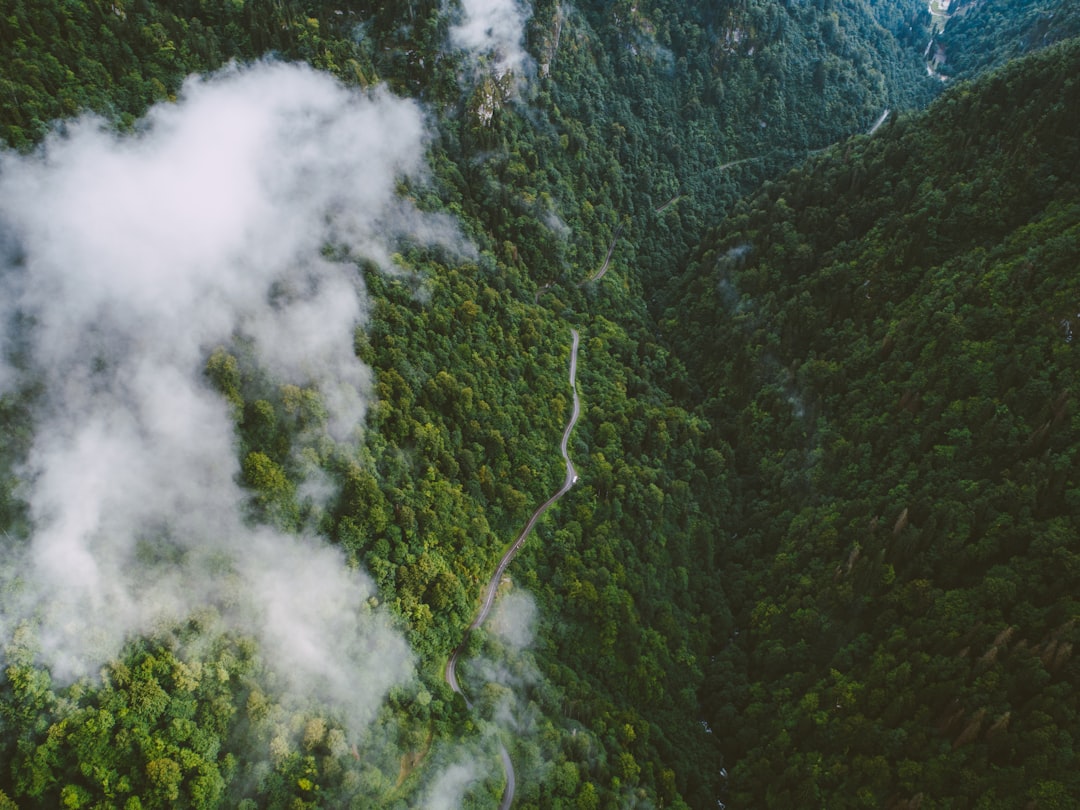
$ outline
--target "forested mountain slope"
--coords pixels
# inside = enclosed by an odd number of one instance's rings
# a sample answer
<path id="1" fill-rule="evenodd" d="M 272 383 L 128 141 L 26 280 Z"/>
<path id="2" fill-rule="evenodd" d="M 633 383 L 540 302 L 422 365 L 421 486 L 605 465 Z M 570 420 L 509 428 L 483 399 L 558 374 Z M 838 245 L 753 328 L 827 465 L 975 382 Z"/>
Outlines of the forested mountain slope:
<path id="1" fill-rule="evenodd" d="M 295 278 L 271 285 L 258 305 L 306 340 L 337 312 L 318 292 L 339 274 L 358 291 L 363 326 L 331 340 L 371 375 L 358 432 L 345 435 L 334 423 L 334 380 L 286 376 L 296 368 L 262 352 L 247 323 L 207 344 L 182 373 L 230 420 L 226 456 L 204 466 L 239 486 L 242 519 L 218 524 L 251 544 L 250 560 L 222 540 L 222 555 L 202 561 L 224 591 L 195 610 L 147 624 L 80 678 L 51 665 L 46 652 L 70 627 L 49 625 L 47 604 L 28 572 L 51 513 L 32 505 L 35 469 L 49 443 L 49 371 L 33 349 L 38 332 L 65 320 L 5 310 L 4 441 L 4 680 L 0 712 L 0 789 L 20 806 L 137 807 L 497 806 L 504 785 L 495 739 L 505 740 L 518 771 L 517 807 L 711 807 L 728 794 L 724 763 L 745 770 L 772 727 L 729 717 L 744 705 L 719 686 L 765 580 L 751 510 L 771 511 L 762 479 L 775 488 L 777 431 L 762 418 L 745 439 L 722 404 L 700 402 L 721 385 L 756 391 L 754 378 L 702 374 L 703 348 L 666 322 L 660 331 L 648 312 L 704 233 L 743 193 L 812 152 L 869 128 L 883 110 L 920 107 L 940 88 L 922 66 L 929 13 L 907 1 L 535 3 L 515 38 L 478 54 L 459 42 L 468 4 L 238 0 L 0 2 L 0 6 L 0 133 L 27 158 L 5 153 L 2 177 L 49 171 L 94 126 L 54 124 L 89 108 L 121 132 L 107 154 L 153 154 L 159 131 L 203 90 L 249 76 L 277 76 L 260 94 L 295 81 L 332 95 L 311 73 L 240 68 L 181 90 L 185 75 L 262 58 L 305 61 L 358 92 L 342 109 L 396 111 L 396 125 L 426 123 L 395 140 L 423 142 L 425 170 L 404 170 L 357 245 L 332 228 Z M 318 640 L 292 632 L 284 659 L 236 619 L 240 572 L 263 561 L 266 537 L 303 537 L 311 559 L 276 574 L 280 587 L 313 571 L 355 587 L 341 612 L 380 632 L 364 639 L 341 685 L 374 715 L 357 725 L 350 701 L 289 687 L 289 668 Z M 570 446 L 582 480 L 543 520 L 511 570 L 491 632 L 473 634 L 459 671 L 473 710 L 444 683 L 443 666 L 474 614 L 480 589 L 526 518 L 562 482 L 558 443 L 571 401 L 566 377 L 571 325 L 583 333 L 577 383 L 586 408 Z M 146 570 L 141 595 L 192 571 L 178 527 L 195 508 L 187 507 L 139 528 L 130 577 Z M 7 203 L 2 238 L 5 292 L 33 271 L 41 245 L 64 244 L 62 229 L 39 242 L 20 242 L 18 206 Z M 275 177 L 310 159 L 322 186 L 341 178 L 302 148 L 274 154 L 258 176 Z M 66 222 L 139 219 L 139 204 L 76 207 L 85 198 L 72 194 Z M 73 378 L 103 389 L 121 364 L 104 349 L 85 358 Z M 338 120 L 336 110 L 319 107 L 287 133 L 307 149 Z M 364 132 L 332 143 L 334 155 L 365 143 L 374 166 L 397 149 Z M 142 299 L 142 265 L 100 272 L 90 294 L 129 274 L 135 286 L 119 298 Z M 125 465 L 86 454 L 70 469 L 109 476 Z M 274 258 L 254 245 L 235 261 L 245 279 Z M 109 347 L 110 317 L 86 328 L 85 345 Z M 180 255 L 194 243 L 150 222 L 150 231 Z M 282 316 L 313 299 L 328 306 L 302 322 Z M 347 206 L 330 199 L 325 215 L 300 219 L 319 230 Z M 138 332 L 114 341 L 117 351 L 137 351 L 152 341 Z M 157 401 L 179 422 L 178 387 Z M 362 208 L 367 177 L 340 198 Z M 168 250 L 150 249 L 138 259 L 153 267 Z M 71 485 L 56 510 L 82 502 Z M 340 557 L 342 573 L 326 569 L 328 548 Z M 848 223 L 822 214 L 822 232 Z M 172 332 L 166 346 L 203 333 Z M 169 463 L 185 446 L 152 454 Z M 138 492 L 138 474 L 115 478 Z M 90 260 L 74 252 L 71 275 Z M 149 104 L 171 102 L 141 120 Z"/>
<path id="2" fill-rule="evenodd" d="M 733 803 L 739 806 L 1064 807 L 1079 793 L 1072 740 L 1077 724 L 1078 502 L 1076 385 L 1080 362 L 1074 329 L 1080 316 L 1080 190 L 1074 169 L 1080 159 L 1076 112 L 1080 98 L 1080 42 L 1073 40 L 946 92 L 925 113 L 901 117 L 874 134 L 835 147 L 739 204 L 708 241 L 673 296 L 663 325 L 694 384 L 687 398 L 710 423 L 710 441 L 734 450 L 727 478 L 734 488 L 728 540 L 718 545 L 719 564 L 739 632 L 709 660 L 707 716 L 728 758 Z"/>
<path id="3" fill-rule="evenodd" d="M 922 106 L 939 90 L 939 83 L 926 76 L 920 56 L 929 35 L 929 16 L 923 5 L 898 2 L 771 3 L 772 2 L 674 2 L 595 4 L 538 3 L 529 28 L 542 81 L 538 107 L 550 110 L 553 124 L 566 135 L 577 181 L 573 199 L 591 202 L 599 215 L 603 247 L 617 223 L 624 223 L 623 240 L 627 253 L 617 255 L 650 285 L 662 286 L 700 236 L 701 228 L 747 189 L 818 148 L 869 128 L 885 108 L 906 109 Z M 597 230 L 587 219 L 574 220 L 573 205 L 564 214 L 576 240 Z M 555 153 L 549 158 L 560 167 L 567 156 Z"/>
<path id="4" fill-rule="evenodd" d="M 935 48 L 927 54 L 938 57 L 941 61 L 937 68 L 942 75 L 953 78 L 971 78 L 989 69 L 1000 66 L 1008 61 L 1080 34 L 1080 8 L 1068 0 L 1034 3 L 1012 0 L 955 0 L 950 6 L 948 23 L 940 34 L 934 38 Z"/>

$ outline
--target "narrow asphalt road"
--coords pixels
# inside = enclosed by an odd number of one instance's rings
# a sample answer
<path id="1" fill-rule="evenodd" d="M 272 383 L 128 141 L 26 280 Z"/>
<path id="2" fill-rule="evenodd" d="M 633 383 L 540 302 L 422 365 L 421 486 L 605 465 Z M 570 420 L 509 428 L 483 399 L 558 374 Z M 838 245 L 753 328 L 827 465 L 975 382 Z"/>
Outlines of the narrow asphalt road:
<path id="1" fill-rule="evenodd" d="M 654 210 L 654 214 L 659 214 L 675 203 L 682 198 L 682 194 L 676 194 L 664 204 Z"/>
<path id="2" fill-rule="evenodd" d="M 569 379 L 573 397 L 572 413 L 561 439 L 560 450 L 566 466 L 566 474 L 562 486 L 535 510 L 514 542 L 504 554 L 489 581 L 482 604 L 473 621 L 467 629 L 461 642 L 449 657 L 444 678 L 453 691 L 463 697 L 469 709 L 473 706 L 459 684 L 456 672 L 457 663 L 472 631 L 482 625 L 488 616 L 493 606 L 498 587 L 510 563 L 524 543 L 540 518 L 551 506 L 571 489 L 577 480 L 577 474 L 568 452 L 569 437 L 582 411 L 576 385 L 577 360 L 580 338 L 576 329 L 571 329 L 572 339 L 569 374 Z M 516 778 L 511 759 L 504 745 L 500 741 L 500 754 L 507 780 L 499 810 L 509 810 L 516 790 Z"/>
<path id="3" fill-rule="evenodd" d="M 625 226 L 625 222 L 620 223 L 613 235 L 612 240 L 601 268 L 594 274 L 577 285 L 582 288 L 585 284 L 601 279 L 606 273 L 609 267 L 613 252 L 616 246 L 618 240 Z"/>
<path id="4" fill-rule="evenodd" d="M 891 111 L 890 108 L 886 108 L 876 120 L 868 132 L 869 135 L 873 135 L 877 130 L 885 121 L 888 117 Z"/>

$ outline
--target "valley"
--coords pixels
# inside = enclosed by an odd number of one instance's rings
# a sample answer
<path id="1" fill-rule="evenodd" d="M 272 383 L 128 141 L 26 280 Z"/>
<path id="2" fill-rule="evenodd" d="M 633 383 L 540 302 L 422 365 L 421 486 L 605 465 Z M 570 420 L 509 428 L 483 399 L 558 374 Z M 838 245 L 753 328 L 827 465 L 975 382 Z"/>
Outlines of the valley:
<path id="1" fill-rule="evenodd" d="M 0 0 L 0 283 L 3 287 L 0 476 L 0 807 L 532 808 L 1065 807 L 1080 790 L 1070 741 L 1078 723 L 1077 489 L 1076 346 L 1063 326 L 1077 317 L 1079 16 L 1069 3 L 949 2 L 443 2 L 160 0 Z M 945 61 L 927 68 L 927 42 L 940 44 Z"/>

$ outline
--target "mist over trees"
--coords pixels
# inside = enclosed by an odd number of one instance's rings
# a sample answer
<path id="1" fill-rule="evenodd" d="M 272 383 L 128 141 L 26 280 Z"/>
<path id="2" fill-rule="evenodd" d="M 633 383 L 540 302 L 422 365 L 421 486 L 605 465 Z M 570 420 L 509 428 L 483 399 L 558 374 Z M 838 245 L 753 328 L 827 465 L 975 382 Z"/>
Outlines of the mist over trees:
<path id="1" fill-rule="evenodd" d="M 517 808 L 1067 806 L 1073 785 L 1076 500 L 1072 382 L 1076 371 L 1077 53 L 1068 17 L 988 0 L 936 36 L 968 77 L 1004 65 L 969 85 L 928 76 L 929 10 L 913 2 L 440 2 L 0 1 L 0 284 L 3 288 L 0 477 L 3 675 L 0 679 L 0 804 L 27 807 L 498 807 L 504 788 L 500 743 L 515 763 Z M 443 678 L 494 567 L 529 515 L 563 482 L 559 441 L 573 402 L 566 378 L 571 326 L 581 333 L 576 385 L 585 409 L 568 448 L 581 480 L 545 515 L 509 570 L 487 626 L 470 635 L 458 671 L 472 708 Z M 1001 31 L 1017 30 L 1046 50 L 1019 63 Z"/>

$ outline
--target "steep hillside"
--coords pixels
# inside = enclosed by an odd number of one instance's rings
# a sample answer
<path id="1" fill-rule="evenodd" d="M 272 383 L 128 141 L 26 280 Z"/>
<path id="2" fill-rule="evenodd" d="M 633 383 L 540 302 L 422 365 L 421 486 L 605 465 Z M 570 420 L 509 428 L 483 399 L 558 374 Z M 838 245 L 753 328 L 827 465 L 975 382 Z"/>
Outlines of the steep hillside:
<path id="1" fill-rule="evenodd" d="M 926 8 L 904 2 L 829 2 L 810 4 L 758 2 L 684 3 L 661 1 L 645 3 L 584 4 L 538 3 L 530 32 L 542 81 L 537 105 L 568 140 L 569 154 L 544 155 L 575 183 L 572 196 L 557 187 L 555 199 L 570 206 L 563 214 L 577 240 L 597 231 L 588 220 L 574 221 L 574 205 L 588 200 L 600 214 L 603 237 L 624 222 L 619 257 L 651 286 L 663 286 L 673 268 L 684 263 L 687 250 L 699 240 L 703 225 L 766 177 L 785 169 L 811 151 L 870 128 L 885 108 L 908 109 L 925 105 L 941 85 L 925 75 L 920 53 L 929 35 Z M 608 242 L 605 237 L 591 260 L 598 263 Z"/>
<path id="2" fill-rule="evenodd" d="M 738 632 L 714 649 L 706 677 L 707 717 L 728 758 L 733 803 L 739 806 L 1064 807 L 1078 793 L 1070 739 L 1077 722 L 1078 571 L 1077 384 L 1080 362 L 1074 331 L 1080 312 L 1080 189 L 1074 171 L 1080 156 L 1075 114 L 1080 95 L 1080 42 L 1073 40 L 947 92 L 923 114 L 902 116 L 874 134 L 831 149 L 736 207 L 682 279 L 663 323 L 694 384 L 688 399 L 710 423 L 712 442 L 733 452 L 727 480 L 734 485 L 728 539 L 717 548 Z"/>
<path id="3" fill-rule="evenodd" d="M 1019 57 L 1080 34 L 1080 9 L 1068 0 L 1033 3 L 1014 0 L 955 0 L 951 3 L 948 23 L 936 38 L 928 56 L 938 60 L 937 69 L 941 75 L 952 78 L 967 79 Z"/>

